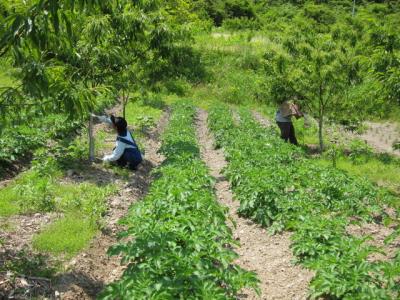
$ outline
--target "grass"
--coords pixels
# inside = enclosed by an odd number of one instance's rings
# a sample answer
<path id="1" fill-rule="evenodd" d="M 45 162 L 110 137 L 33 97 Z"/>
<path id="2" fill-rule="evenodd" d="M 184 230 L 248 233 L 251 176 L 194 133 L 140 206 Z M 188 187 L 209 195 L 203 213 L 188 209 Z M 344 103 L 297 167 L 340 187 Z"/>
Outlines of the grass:
<path id="1" fill-rule="evenodd" d="M 141 129 L 145 127 L 150 127 L 155 125 L 160 118 L 164 108 L 165 104 L 163 100 L 159 94 L 152 94 L 143 99 L 129 102 L 126 107 L 126 118 L 128 125 Z"/>
<path id="2" fill-rule="evenodd" d="M 95 235 L 97 231 L 97 225 L 89 218 L 83 214 L 70 214 L 59 220 L 58 220 L 51 224 L 33 239 L 33 247 L 39 251 L 56 255 L 64 255 L 68 258 L 72 257 L 85 247 Z"/>
<path id="3" fill-rule="evenodd" d="M 116 186 L 112 184 L 99 186 L 90 182 L 76 183 L 61 183 L 64 174 L 64 170 L 69 168 L 76 169 L 83 168 L 82 164 L 75 164 L 85 158 L 86 152 L 86 142 L 85 137 L 78 137 L 68 148 L 61 151 L 67 151 L 62 158 L 62 165 L 50 158 L 40 159 L 34 167 L 18 176 L 14 182 L 6 188 L 0 189 L 0 216 L 9 216 L 24 213 L 51 211 L 65 212 L 66 217 L 51 224 L 40 233 L 34 237 L 33 245 L 36 250 L 56 255 L 62 254 L 66 257 L 71 257 L 84 248 L 96 233 L 101 224 L 102 218 L 107 208 L 105 199 L 116 191 Z M 145 127 L 155 125 L 162 113 L 164 102 L 157 96 L 135 102 L 130 102 L 126 110 L 128 123 L 139 129 L 138 134 Z M 115 138 L 114 133 L 102 130 L 96 137 L 96 153 L 112 151 L 112 145 L 105 140 Z M 108 169 L 112 169 L 113 173 L 125 179 L 129 179 L 130 171 L 112 166 L 104 166 Z"/>
<path id="4" fill-rule="evenodd" d="M 14 87 L 16 83 L 16 80 L 12 77 L 11 72 L 12 68 L 6 60 L 2 59 L 0 61 L 0 88 L 7 87 Z"/>
<path id="5" fill-rule="evenodd" d="M 68 184 L 60 183 L 60 177 L 56 176 L 43 177 L 33 169 L 26 172 L 12 184 L 7 187 L 0 190 L 0 216 L 8 216 L 23 213 L 27 213 L 53 211 L 59 211 L 63 212 L 77 210 L 83 210 L 90 215 L 94 211 L 98 212 L 104 210 L 104 199 L 116 190 L 114 185 L 98 186 L 92 183 Z"/>
<path id="6" fill-rule="evenodd" d="M 11 188 L 13 187 L 6 187 L 1 190 L 0 191 L 0 216 L 2 217 L 6 217 L 18 214 L 20 211 L 20 209 L 15 200 L 15 191 Z"/>
<path id="7" fill-rule="evenodd" d="M 377 158 L 371 158 L 363 163 L 359 163 L 355 164 L 347 157 L 340 157 L 337 162 L 337 168 L 344 170 L 351 174 L 364 177 L 380 186 L 386 187 L 393 192 L 400 194 L 400 165 L 395 163 L 387 163 L 383 162 Z M 325 158 L 320 158 L 315 160 L 318 163 L 325 166 L 331 166 L 332 162 Z"/>

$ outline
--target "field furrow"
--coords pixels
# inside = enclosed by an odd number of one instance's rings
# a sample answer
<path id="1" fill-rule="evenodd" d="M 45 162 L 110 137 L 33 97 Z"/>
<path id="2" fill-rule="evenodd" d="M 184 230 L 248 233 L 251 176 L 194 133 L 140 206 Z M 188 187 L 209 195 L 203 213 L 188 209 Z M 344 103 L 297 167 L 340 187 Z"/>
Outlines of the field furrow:
<path id="1" fill-rule="evenodd" d="M 117 238 L 116 234 L 124 228 L 117 222 L 126 215 L 130 206 L 145 196 L 153 178 L 151 171 L 155 168 L 160 165 L 164 158 L 158 152 L 160 145 L 160 136 L 167 125 L 169 117 L 169 113 L 165 112 L 158 123 L 157 127 L 150 132 L 149 138 L 144 141 L 146 157 L 143 165 L 123 184 L 121 184 L 119 193 L 109 199 L 108 210 L 104 219 L 104 226 L 101 231 L 90 244 L 88 248 L 71 260 L 68 264 L 68 272 L 58 275 L 55 281 L 54 292 L 58 293 L 62 299 L 94 299 L 104 286 L 119 278 L 122 274 L 124 267 L 119 264 L 120 257 L 109 257 L 107 253 L 108 249 L 117 242 Z"/>
<path id="2" fill-rule="evenodd" d="M 226 224 L 225 209 L 219 205 L 213 192 L 213 180 L 208 174 L 207 168 L 201 160 L 193 122 L 195 113 L 194 106 L 182 103 L 174 105 L 169 125 L 162 137 L 161 153 L 167 158 L 162 165 L 156 169 L 156 179 L 152 184 L 146 197 L 132 206 L 128 215 L 124 218 L 125 230 L 119 235 L 124 238 L 108 252 L 114 255 L 121 255 L 125 270 L 121 278 L 106 287 L 100 297 L 102 299 L 233 299 L 243 287 L 256 288 L 257 282 L 254 274 L 245 270 L 234 264 L 237 255 L 231 248 L 235 241 L 229 228 Z"/>
<path id="3" fill-rule="evenodd" d="M 336 297 L 342 299 L 363 299 L 373 295 L 377 299 L 395 299 L 398 295 L 399 271 L 399 252 L 396 256 L 392 250 L 396 242 L 396 216 L 392 216 L 387 213 L 387 206 L 393 201 L 393 197 L 384 190 L 377 188 L 364 179 L 350 176 L 338 170 L 316 166 L 312 161 L 307 159 L 301 149 L 284 143 L 278 136 L 274 128 L 265 128 L 256 122 L 248 110 L 239 110 L 240 124 L 235 124 L 232 114 L 226 106 L 219 105 L 211 110 L 208 124 L 216 137 L 216 146 L 224 149 L 229 164 L 225 170 L 236 199 L 240 200 L 239 215 L 249 218 L 277 233 L 287 230 L 292 231 L 290 246 L 297 262 L 314 271 L 315 275 L 310 284 L 310 294 L 312 298 L 327 297 Z M 390 225 L 385 232 L 387 246 L 372 241 L 385 239 L 364 234 L 352 235 L 351 224 L 358 224 L 365 228 L 370 224 L 376 223 L 377 229 L 386 226 L 381 220 Z"/>
<path id="4" fill-rule="evenodd" d="M 203 110 L 198 110 L 197 123 L 197 131 L 202 158 L 210 170 L 210 174 L 216 179 L 215 188 L 217 197 L 221 204 L 228 207 L 228 215 L 232 223 L 231 227 L 233 231 L 234 238 L 240 242 L 240 246 L 235 247 L 235 251 L 240 255 L 235 261 L 243 268 L 254 271 L 257 275 L 260 281 L 261 299 L 307 299 L 308 285 L 314 273 L 292 264 L 293 257 L 290 247 L 290 234 L 286 232 L 279 235 L 268 235 L 265 229 L 248 219 L 239 216 L 238 212 L 239 202 L 234 200 L 228 179 L 223 175 L 223 170 L 227 165 L 222 149 L 215 149 L 214 144 L 214 138 L 208 128 L 207 123 L 208 113 Z M 250 290 L 243 290 L 240 298 L 251 299 L 260 299 L 258 295 Z"/>

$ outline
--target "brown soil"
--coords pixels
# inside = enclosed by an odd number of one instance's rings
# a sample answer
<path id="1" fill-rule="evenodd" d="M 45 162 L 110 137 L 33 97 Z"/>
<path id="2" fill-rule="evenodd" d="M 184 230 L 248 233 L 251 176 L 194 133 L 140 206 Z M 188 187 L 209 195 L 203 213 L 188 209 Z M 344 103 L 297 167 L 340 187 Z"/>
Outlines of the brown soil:
<path id="1" fill-rule="evenodd" d="M 157 127 L 146 134 L 144 161 L 137 171 L 131 174 L 127 180 L 117 175 L 110 169 L 105 168 L 100 164 L 86 164 L 78 170 L 68 170 L 66 177 L 62 179 L 62 183 L 74 183 L 91 182 L 97 185 L 116 184 L 119 192 L 108 200 L 108 212 L 103 221 L 105 225 L 102 230 L 84 251 L 65 264 L 66 272 L 59 275 L 52 281 L 56 283 L 52 287 L 52 282 L 45 278 L 30 277 L 23 274 L 0 273 L 0 299 L 12 297 L 16 299 L 25 299 L 39 295 L 52 298 L 71 299 L 94 299 L 96 295 L 105 285 L 119 277 L 124 269 L 120 265 L 118 257 L 108 257 L 106 253 L 109 247 L 117 242 L 116 233 L 123 229 L 117 223 L 127 212 L 128 208 L 136 201 L 145 195 L 152 179 L 151 170 L 162 162 L 163 158 L 157 152 L 160 146 L 159 135 L 168 121 L 168 113 L 164 113 Z M 46 214 L 37 213 L 33 215 L 15 216 L 7 218 L 0 218 L 0 268 L 9 261 L 18 261 L 21 254 L 27 259 L 33 259 L 39 255 L 33 252 L 31 244 L 32 237 L 40 231 L 43 227 L 63 215 L 54 213 Z M 54 262 L 54 258 L 47 257 L 50 268 Z M 105 125 L 98 124 L 94 128 L 96 132 Z M 103 151 L 109 151 L 112 145 Z"/>
<path id="2" fill-rule="evenodd" d="M 159 135 L 165 127 L 168 120 L 168 115 L 166 112 L 162 117 L 156 129 L 149 133 L 145 146 L 146 150 L 145 161 L 122 188 L 119 194 L 111 198 L 109 204 L 109 210 L 105 219 L 106 226 L 103 230 L 92 242 L 87 249 L 70 261 L 66 267 L 68 271 L 58 277 L 57 283 L 54 287 L 54 295 L 62 299 L 94 299 L 104 286 L 120 277 L 124 269 L 120 264 L 120 257 L 110 257 L 106 254 L 109 247 L 117 243 L 116 234 L 123 228 L 116 222 L 126 214 L 130 206 L 141 198 L 147 193 L 150 182 L 152 181 L 151 170 L 162 162 L 163 157 L 156 152 L 160 148 Z"/>
<path id="3" fill-rule="evenodd" d="M 272 125 L 271 121 L 265 118 L 264 118 L 262 114 L 256 111 L 252 111 L 252 113 L 255 119 L 261 124 L 266 127 L 270 126 Z"/>
<path id="4" fill-rule="evenodd" d="M 347 233 L 359 237 L 371 236 L 371 240 L 367 241 L 367 244 L 381 248 L 384 252 L 384 254 L 378 253 L 371 255 L 369 258 L 370 261 L 376 261 L 383 260 L 385 261 L 393 259 L 400 248 L 400 237 L 396 238 L 393 242 L 387 245 L 383 242 L 387 237 L 395 231 L 381 224 L 369 223 L 358 225 L 349 225 L 346 229 Z"/>
<path id="5" fill-rule="evenodd" d="M 23 171 L 27 169 L 30 165 L 32 157 L 31 153 L 25 157 L 17 160 L 12 163 L 0 163 L 0 187 L 2 187 L 4 181 L 5 183 L 9 180 L 13 178 Z"/>
<path id="6" fill-rule="evenodd" d="M 44 226 L 52 222 L 63 215 L 59 213 L 37 213 L 32 215 L 23 215 L 13 216 L 6 218 L 0 218 L 0 239 L 4 241 L 0 250 L 0 254 L 10 250 L 17 251 L 30 249 L 31 242 L 34 235 Z"/>
<path id="7" fill-rule="evenodd" d="M 217 197 L 221 203 L 229 208 L 229 217 L 237 226 L 231 225 L 235 239 L 239 240 L 241 245 L 234 250 L 240 255 L 236 263 L 246 270 L 250 270 L 256 272 L 260 280 L 261 298 L 252 290 L 243 290 L 240 298 L 253 299 L 306 299 L 308 292 L 308 285 L 314 273 L 292 264 L 293 257 L 290 248 L 290 233 L 285 233 L 278 235 L 272 236 L 267 233 L 266 230 L 249 220 L 239 217 L 237 210 L 239 206 L 238 201 L 234 201 L 232 193 L 230 189 L 229 183 L 222 173 L 222 170 L 226 164 L 223 151 L 214 149 L 214 140 L 207 127 L 207 112 L 203 110 L 198 110 L 197 131 L 199 142 L 201 146 L 201 156 L 206 163 L 210 170 L 211 175 L 217 179 L 215 187 Z"/>
<path id="8" fill-rule="evenodd" d="M 44 265 L 44 259 L 50 266 L 53 262 L 51 258 L 34 253 L 31 246 L 33 236 L 39 232 L 42 227 L 61 217 L 63 214 L 55 213 L 38 213 L 31 215 L 22 215 L 5 218 L 0 218 L 0 299 L 27 299 L 37 295 L 47 295 L 50 288 L 50 281 L 46 278 L 30 277 L 29 274 L 16 274 L 12 271 L 5 272 L 4 270 L 13 270 L 9 263 L 21 266 L 16 269 L 27 269 L 23 272 L 29 273 L 29 262 L 36 264 L 36 268 L 49 269 Z"/>

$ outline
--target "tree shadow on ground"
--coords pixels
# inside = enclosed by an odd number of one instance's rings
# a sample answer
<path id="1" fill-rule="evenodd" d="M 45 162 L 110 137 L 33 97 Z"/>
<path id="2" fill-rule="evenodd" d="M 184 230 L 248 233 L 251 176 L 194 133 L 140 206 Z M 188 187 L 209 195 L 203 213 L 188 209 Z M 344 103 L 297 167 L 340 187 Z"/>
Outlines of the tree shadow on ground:
<path id="1" fill-rule="evenodd" d="M 48 255 L 35 253 L 29 250 L 2 249 L 0 252 L 0 299 L 29 299 L 39 297 L 51 297 L 52 276 L 56 273 L 56 264 Z"/>
<path id="2" fill-rule="evenodd" d="M 144 159 L 142 163 L 138 166 L 138 170 L 132 170 L 115 166 L 105 168 L 101 163 L 83 163 L 77 168 L 67 170 L 66 173 L 68 179 L 75 183 L 91 183 L 96 185 L 102 187 L 112 184 L 123 181 L 128 185 L 132 184 L 133 181 L 139 185 L 139 186 L 143 186 L 147 181 L 147 175 L 150 170 L 154 168 L 154 166 L 148 159 Z M 144 184 L 140 184 L 141 181 Z"/>
<path id="3" fill-rule="evenodd" d="M 53 289 L 57 289 L 55 292 L 63 294 L 63 299 L 85 299 L 90 298 L 95 299 L 98 294 L 104 289 L 105 283 L 101 281 L 95 279 L 89 276 L 83 272 L 77 271 L 73 271 L 61 274 L 58 276 L 54 277 L 53 282 L 57 285 Z"/>

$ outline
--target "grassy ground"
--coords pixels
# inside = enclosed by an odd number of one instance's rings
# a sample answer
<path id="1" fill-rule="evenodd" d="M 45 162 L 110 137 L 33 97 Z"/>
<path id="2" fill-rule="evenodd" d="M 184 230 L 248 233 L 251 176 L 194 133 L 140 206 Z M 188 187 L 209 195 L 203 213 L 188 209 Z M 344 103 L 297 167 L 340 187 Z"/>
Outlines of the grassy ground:
<path id="1" fill-rule="evenodd" d="M 346 171 L 354 175 L 365 177 L 380 186 L 386 187 L 393 192 L 400 194 L 400 163 L 390 162 L 385 162 L 378 158 L 371 158 L 364 160 L 364 162 L 355 163 L 348 157 L 341 157 L 337 160 L 336 167 Z M 320 164 L 328 166 L 333 164 L 329 159 L 323 158 L 319 158 L 315 160 Z"/>
<path id="2" fill-rule="evenodd" d="M 161 115 L 163 108 L 167 105 L 183 99 L 191 98 L 195 104 L 205 109 L 217 101 L 223 101 L 235 105 L 244 105 L 258 110 L 273 121 L 276 108 L 274 104 L 266 98 L 264 93 L 266 81 L 263 69 L 262 56 L 267 48 L 273 46 L 267 39 L 251 32 L 239 33 L 230 33 L 216 32 L 212 35 L 204 34 L 196 36 L 195 50 L 202 52 L 202 59 L 206 67 L 207 78 L 200 83 L 193 85 L 183 83 L 181 91 L 178 95 L 150 93 L 142 97 L 133 97 L 126 108 L 126 117 L 129 125 L 136 129 L 133 133 L 142 149 L 141 141 L 144 137 L 147 129 L 155 124 Z M 101 219 L 101 214 L 105 209 L 105 202 L 108 196 L 115 191 L 115 186 L 111 185 L 100 186 L 90 182 L 65 184 L 61 183 L 69 167 L 79 169 L 80 163 L 79 157 L 86 160 L 87 152 L 86 138 L 84 137 L 62 150 L 67 152 L 69 156 L 62 168 L 49 166 L 44 177 L 35 169 L 30 170 L 20 176 L 9 186 L 0 190 L 0 216 L 4 217 L 24 213 L 50 210 L 63 212 L 66 216 L 45 228 L 34 240 L 34 245 L 39 251 L 70 256 L 81 250 L 99 229 L 97 220 Z M 337 167 L 356 175 L 365 176 L 372 181 L 387 187 L 393 191 L 399 191 L 400 167 L 392 162 L 388 163 L 376 158 L 356 164 L 346 157 L 338 159 Z M 304 129 L 304 120 L 299 120 L 294 122 L 300 144 L 318 144 L 316 125 Z M 96 136 L 96 153 L 112 151 L 115 134 L 106 130 L 100 130 Z M 104 165 L 123 178 L 128 178 L 128 171 Z M 331 164 L 328 158 L 317 158 L 319 164 Z M 96 215 L 92 218 L 82 217 L 94 214 L 94 210 Z M 0 80 L 5 72 L 0 69 Z M 3 76 L 3 82 L 7 82 L 7 76 Z M 82 231 L 82 235 L 75 234 Z"/>
<path id="3" fill-rule="evenodd" d="M 112 182 L 98 183 L 95 178 L 84 178 L 77 182 L 69 178 L 68 172 L 86 173 L 90 167 L 86 162 L 87 156 L 87 143 L 86 132 L 65 147 L 55 145 L 50 150 L 49 154 L 45 148 L 36 152 L 32 169 L 22 173 L 7 187 L 0 189 L 0 217 L 3 217 L 2 223 L 12 225 L 6 222 L 9 216 L 20 214 L 29 214 L 39 212 L 61 212 L 64 216 L 42 229 L 42 231 L 34 237 L 33 246 L 39 253 L 47 253 L 68 258 L 74 255 L 86 246 L 96 233 L 102 224 L 101 220 L 107 208 L 106 199 L 116 191 L 116 185 Z M 160 95 L 128 103 L 126 110 L 128 124 L 135 128 L 134 135 L 143 150 L 142 142 L 145 135 L 145 131 L 156 124 L 162 113 L 164 102 Z M 114 144 L 115 134 L 112 130 L 102 129 L 96 133 L 96 156 L 101 158 L 104 153 L 111 153 Z M 105 163 L 101 168 L 123 180 L 129 177 L 129 171 Z"/>
<path id="4" fill-rule="evenodd" d="M 11 71 L 12 69 L 8 63 L 8 62 L 3 59 L 0 59 L 0 89 L 4 87 L 11 87 L 15 86 L 16 82 L 15 77 L 14 79 L 11 73 Z"/>
<path id="5" fill-rule="evenodd" d="M 57 255 L 66 255 L 66 258 L 70 258 L 76 254 L 87 245 L 97 232 L 98 226 L 93 220 L 86 218 L 84 214 L 75 212 L 66 216 L 63 218 L 58 220 L 51 224 L 33 239 L 33 247 L 41 252 L 50 253 Z"/>

